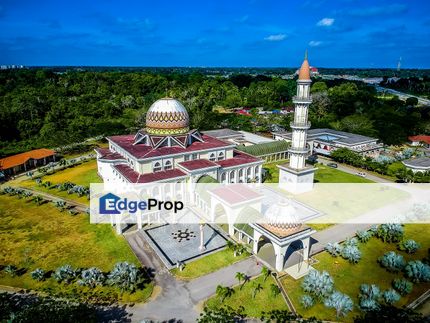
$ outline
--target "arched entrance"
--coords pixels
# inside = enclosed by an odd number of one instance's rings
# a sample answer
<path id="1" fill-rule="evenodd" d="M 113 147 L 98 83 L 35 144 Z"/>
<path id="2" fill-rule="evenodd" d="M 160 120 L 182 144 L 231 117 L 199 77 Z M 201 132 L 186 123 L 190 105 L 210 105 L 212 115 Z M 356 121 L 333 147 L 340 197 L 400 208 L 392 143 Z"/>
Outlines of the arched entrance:
<path id="1" fill-rule="evenodd" d="M 287 249 L 286 250 L 284 258 L 284 268 L 287 268 L 293 266 L 302 262 L 304 258 L 303 255 L 304 249 L 303 242 L 300 240 L 296 240 L 292 242 L 291 242 Z"/>
<path id="2" fill-rule="evenodd" d="M 261 236 L 257 243 L 257 257 L 259 258 L 272 268 L 276 268 L 276 256 L 274 247 L 270 240 L 266 237 L 265 236 Z"/>
<path id="3" fill-rule="evenodd" d="M 214 212 L 214 216 L 213 218 L 215 223 L 217 223 L 219 227 L 221 227 L 227 234 L 229 231 L 228 218 L 227 213 L 224 207 L 221 203 L 218 203 L 215 207 Z"/>

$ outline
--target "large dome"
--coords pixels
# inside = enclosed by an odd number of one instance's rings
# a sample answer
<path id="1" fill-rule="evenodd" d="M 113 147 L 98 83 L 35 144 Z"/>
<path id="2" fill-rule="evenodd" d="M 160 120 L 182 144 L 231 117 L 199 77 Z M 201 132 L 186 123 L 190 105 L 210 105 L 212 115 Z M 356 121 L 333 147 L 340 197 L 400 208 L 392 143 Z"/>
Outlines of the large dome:
<path id="1" fill-rule="evenodd" d="M 288 231 L 296 229 L 300 227 L 301 225 L 297 211 L 297 209 L 286 200 L 281 200 L 281 201 L 269 207 L 269 208 L 265 213 L 265 217 L 267 221 L 267 225 L 272 228 L 278 231 Z"/>
<path id="2" fill-rule="evenodd" d="M 189 131 L 189 116 L 185 107 L 178 100 L 171 98 L 163 98 L 153 103 L 149 109 L 146 116 L 146 131 L 151 134 L 162 135 L 172 135 L 185 133 Z"/>

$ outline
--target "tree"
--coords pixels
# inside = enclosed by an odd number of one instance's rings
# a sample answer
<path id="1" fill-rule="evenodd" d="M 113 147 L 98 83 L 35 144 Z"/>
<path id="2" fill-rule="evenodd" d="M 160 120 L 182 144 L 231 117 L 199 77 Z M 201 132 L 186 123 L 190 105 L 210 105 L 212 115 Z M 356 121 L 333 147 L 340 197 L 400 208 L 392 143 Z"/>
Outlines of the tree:
<path id="1" fill-rule="evenodd" d="M 268 268 L 263 266 L 262 270 L 261 271 L 262 274 L 264 278 L 264 282 L 266 281 L 269 276 L 270 276 L 271 272 Z"/>
<path id="2" fill-rule="evenodd" d="M 108 276 L 108 284 L 118 287 L 123 291 L 136 291 L 137 287 L 143 280 L 142 274 L 135 265 L 127 262 L 119 262 L 115 264 L 113 269 Z"/>
<path id="3" fill-rule="evenodd" d="M 39 281 L 43 281 L 45 278 L 45 274 L 46 274 L 44 270 L 40 268 L 38 268 L 31 272 L 31 277 L 35 280 Z"/>
<path id="4" fill-rule="evenodd" d="M 410 309 L 404 308 L 400 308 L 393 306 L 381 306 L 376 309 L 371 311 L 367 311 L 361 316 L 354 319 L 355 323 L 381 322 L 402 323 L 416 323 L 423 322 L 424 318 L 423 318 L 422 314 L 416 312 Z"/>
<path id="5" fill-rule="evenodd" d="M 270 287 L 271 293 L 273 297 L 274 297 L 278 296 L 281 292 L 280 288 L 275 284 L 271 284 Z"/>
<path id="6" fill-rule="evenodd" d="M 243 282 L 243 283 L 240 288 L 241 290 L 242 288 L 245 283 L 247 277 L 244 273 L 240 272 L 237 272 L 235 276 L 235 277 L 238 281 L 240 285 L 242 280 Z"/>
<path id="7" fill-rule="evenodd" d="M 317 299 L 321 300 L 328 296 L 328 295 L 332 293 L 334 285 L 334 281 L 327 271 L 322 271 L 322 272 L 315 270 L 311 270 L 308 274 L 304 279 L 302 283 L 302 287 L 304 291 L 314 295 Z"/>
<path id="8" fill-rule="evenodd" d="M 230 287 L 225 287 L 221 285 L 218 285 L 216 289 L 216 295 L 221 298 L 221 302 L 224 302 L 225 299 L 232 296 L 234 293 L 234 289 Z"/>
<path id="9" fill-rule="evenodd" d="M 316 81 L 311 87 L 311 93 L 324 92 L 326 92 L 328 88 L 326 83 L 322 81 Z"/>
<path id="10" fill-rule="evenodd" d="M 342 248 L 339 243 L 335 242 L 336 243 L 328 243 L 325 248 L 325 250 L 329 253 L 334 257 L 336 257 L 341 254 Z"/>
<path id="11" fill-rule="evenodd" d="M 353 307 L 353 303 L 351 299 L 348 295 L 336 291 L 333 293 L 325 300 L 324 305 L 327 307 L 331 307 L 335 309 L 336 311 L 336 316 L 337 318 L 346 316 L 348 313 L 352 311 Z"/>
<path id="12" fill-rule="evenodd" d="M 391 252 L 387 252 L 377 260 L 384 268 L 391 272 L 397 272 L 402 271 L 405 265 L 405 261 L 402 255 L 398 254 L 393 251 L 389 251 Z"/>
<path id="13" fill-rule="evenodd" d="M 358 263 L 361 258 L 361 253 L 357 246 L 350 245 L 346 245 L 342 250 L 341 254 L 343 258 L 348 260 L 351 263 Z"/>
<path id="14" fill-rule="evenodd" d="M 209 323 L 218 322 L 223 323 L 238 322 L 242 322 L 245 317 L 244 313 L 244 308 L 240 305 L 239 309 L 235 310 L 228 306 L 223 306 L 223 307 L 212 309 L 205 307 L 196 322 L 203 323 Z"/>
<path id="15" fill-rule="evenodd" d="M 257 284 L 254 284 L 253 289 L 253 298 L 255 298 L 257 293 L 263 290 L 263 286 L 259 283 L 255 283 Z"/>
<path id="16" fill-rule="evenodd" d="M 64 282 L 69 283 L 73 280 L 75 279 L 77 273 L 69 264 L 58 267 L 53 274 L 53 278 L 58 282 Z"/>
<path id="17" fill-rule="evenodd" d="M 411 106 L 416 106 L 418 103 L 418 98 L 414 97 L 408 97 L 406 100 L 406 105 Z"/>
<path id="18" fill-rule="evenodd" d="M 412 283 L 405 279 L 401 278 L 397 278 L 393 280 L 392 284 L 393 288 L 399 292 L 400 294 L 400 295 L 404 296 L 408 294 L 412 291 L 413 287 L 413 283 Z"/>
<path id="19" fill-rule="evenodd" d="M 430 266 L 418 260 L 414 260 L 416 261 L 409 261 L 405 267 L 404 269 L 406 277 L 410 278 L 413 282 L 429 282 L 430 280 Z"/>
<path id="20" fill-rule="evenodd" d="M 382 297 L 384 301 L 387 305 L 391 305 L 400 300 L 400 295 L 393 289 L 388 289 L 382 293 Z"/>
<path id="21" fill-rule="evenodd" d="M 377 310 L 379 307 L 379 299 L 381 295 L 379 287 L 373 284 L 369 285 L 370 284 L 362 284 L 360 287 L 360 291 L 359 298 L 360 302 L 359 304 L 361 309 L 365 311 L 370 311 Z"/>
<path id="22" fill-rule="evenodd" d="M 362 115 L 353 114 L 353 115 L 347 116 L 340 121 L 340 130 L 353 133 L 358 134 L 369 136 L 376 136 L 376 130 L 374 129 L 373 122 L 369 117 Z"/>
<path id="23" fill-rule="evenodd" d="M 364 243 L 368 242 L 373 235 L 373 232 L 369 230 L 358 230 L 356 234 L 360 242 Z"/>
<path id="24" fill-rule="evenodd" d="M 403 237 L 404 233 L 404 230 L 402 225 L 397 223 L 385 223 L 387 224 L 382 224 L 378 227 L 377 236 L 385 242 L 396 242 L 400 241 Z"/>
<path id="25" fill-rule="evenodd" d="M 416 241 L 412 239 L 407 239 L 409 240 L 404 240 L 400 242 L 398 246 L 399 250 L 407 252 L 409 254 L 415 253 L 420 247 L 420 244 L 416 242 Z"/>
<path id="26" fill-rule="evenodd" d="M 287 310 L 273 310 L 269 312 L 263 312 L 262 314 L 261 321 L 267 323 L 280 322 L 278 323 L 285 322 L 292 322 L 311 323 L 315 323 L 320 322 L 320 321 L 312 317 L 313 318 L 302 318 L 300 315 L 292 313 Z"/>

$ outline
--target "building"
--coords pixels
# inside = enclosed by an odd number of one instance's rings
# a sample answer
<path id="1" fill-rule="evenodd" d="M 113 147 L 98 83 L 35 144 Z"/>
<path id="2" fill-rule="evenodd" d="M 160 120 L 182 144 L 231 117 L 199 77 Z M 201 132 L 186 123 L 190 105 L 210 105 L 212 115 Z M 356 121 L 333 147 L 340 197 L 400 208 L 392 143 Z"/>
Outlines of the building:
<path id="1" fill-rule="evenodd" d="M 235 149 L 236 144 L 194 130 L 189 130 L 189 117 L 186 108 L 177 100 L 170 98 L 164 98 L 155 102 L 148 111 L 146 117 L 146 128 L 139 131 L 135 134 L 114 136 L 108 137 L 109 148 L 103 149 L 96 149 L 97 154 L 98 172 L 105 182 L 143 183 L 160 182 L 196 182 L 205 175 L 209 175 L 219 182 L 228 183 L 261 182 L 261 173 L 263 160 Z"/>
<path id="2" fill-rule="evenodd" d="M 310 154 L 314 153 L 329 156 L 332 151 L 341 148 L 347 148 L 364 156 L 368 156 L 373 157 L 378 156 L 384 144 L 378 142 L 378 139 L 370 137 L 326 128 L 320 129 L 310 129 L 307 134 L 307 139 L 309 146 Z M 285 140 L 291 142 L 292 140 L 292 132 L 272 132 L 273 138 L 276 140 Z"/>
<path id="3" fill-rule="evenodd" d="M 227 128 L 222 129 L 212 130 L 207 131 L 203 131 L 202 133 L 212 137 L 230 142 L 237 145 L 243 145 L 247 146 L 265 143 L 276 141 L 271 138 L 259 135 L 245 131 L 237 131 Z"/>
<path id="4" fill-rule="evenodd" d="M 21 172 L 27 171 L 37 167 L 45 165 L 50 162 L 55 161 L 55 154 L 56 154 L 54 150 L 42 148 L 26 152 L 0 159 L 0 172 L 7 176 L 10 175 L 15 175 Z"/>
<path id="5" fill-rule="evenodd" d="M 407 168 L 412 170 L 414 173 L 419 172 L 430 172 L 430 157 L 421 157 L 417 158 L 414 158 L 402 161 L 402 162 Z"/>
<path id="6" fill-rule="evenodd" d="M 290 125 L 292 129 L 291 138 L 291 145 L 289 149 L 289 165 L 277 165 L 280 170 L 279 179 L 279 186 L 288 191 L 294 193 L 300 193 L 308 191 L 313 188 L 313 181 L 315 169 L 314 167 L 306 165 L 306 159 L 310 150 L 307 143 L 307 133 L 310 126 L 308 119 L 308 109 L 312 101 L 310 93 L 311 78 L 310 75 L 310 69 L 306 52 L 305 58 L 301 66 L 297 83 L 297 95 L 292 99 L 295 106 L 294 118 Z"/>
<path id="7" fill-rule="evenodd" d="M 430 148 L 430 136 L 428 135 L 418 135 L 416 136 L 412 136 L 408 137 L 409 141 L 410 141 L 412 146 L 423 146 L 426 148 Z"/>

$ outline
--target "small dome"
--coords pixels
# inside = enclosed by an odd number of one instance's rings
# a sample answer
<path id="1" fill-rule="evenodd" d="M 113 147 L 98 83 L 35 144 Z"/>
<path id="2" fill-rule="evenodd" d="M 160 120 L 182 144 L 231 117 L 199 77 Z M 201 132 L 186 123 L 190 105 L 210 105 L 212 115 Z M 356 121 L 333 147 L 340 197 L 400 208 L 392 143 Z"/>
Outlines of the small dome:
<path id="1" fill-rule="evenodd" d="M 146 116 L 146 131 L 151 134 L 162 135 L 171 135 L 185 133 L 189 131 L 189 116 L 187 110 L 178 100 L 171 98 L 163 98 L 153 103 L 149 109 Z"/>
<path id="2" fill-rule="evenodd" d="M 265 214 L 265 217 L 267 221 L 267 225 L 274 228 L 278 230 L 291 230 L 296 229 L 301 226 L 301 225 L 297 211 L 297 209 L 286 200 L 282 200 L 279 202 L 269 207 Z"/>

